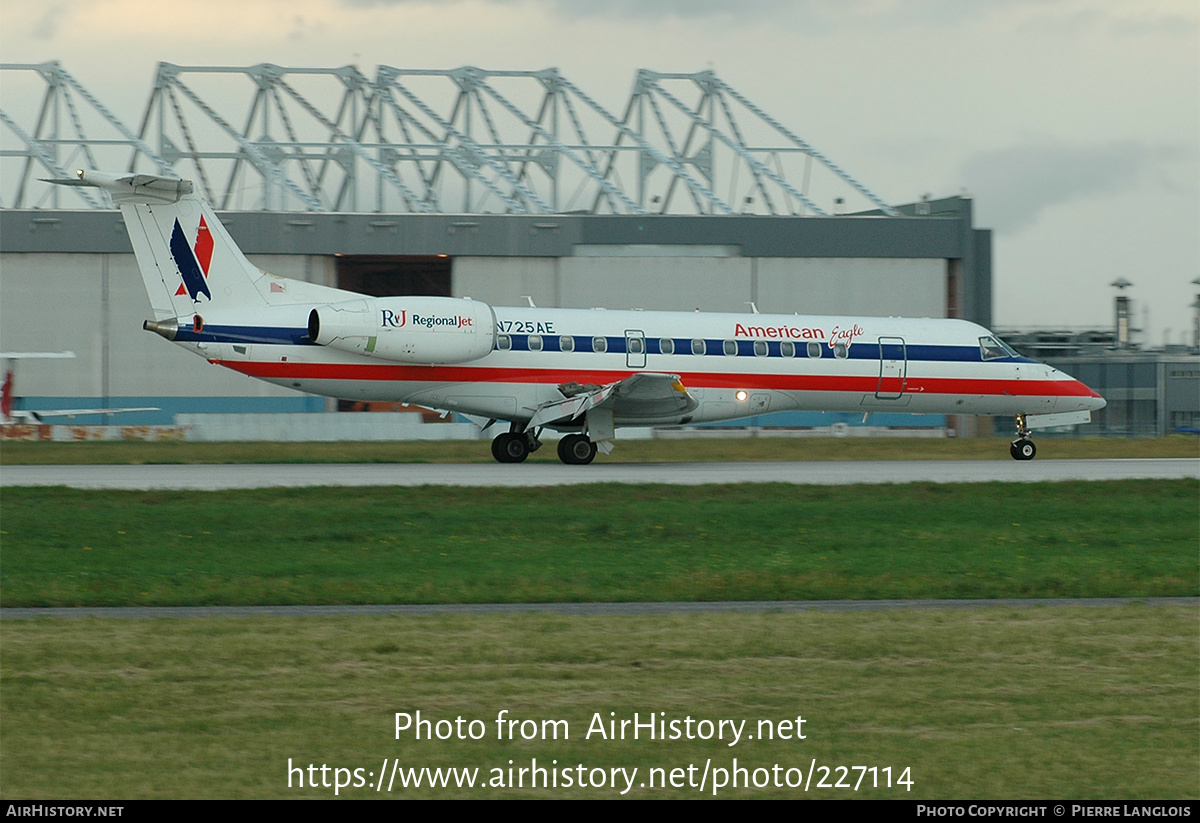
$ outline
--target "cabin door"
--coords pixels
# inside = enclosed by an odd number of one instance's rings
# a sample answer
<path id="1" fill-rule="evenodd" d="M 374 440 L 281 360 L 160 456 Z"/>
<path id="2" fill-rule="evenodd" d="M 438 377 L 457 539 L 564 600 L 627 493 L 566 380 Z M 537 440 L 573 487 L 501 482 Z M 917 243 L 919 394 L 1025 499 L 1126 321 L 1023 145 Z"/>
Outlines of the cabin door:
<path id="1" fill-rule="evenodd" d="M 905 391 L 907 366 L 906 345 L 902 337 L 879 337 L 880 363 L 880 375 L 875 398 L 889 400 L 899 399 Z"/>

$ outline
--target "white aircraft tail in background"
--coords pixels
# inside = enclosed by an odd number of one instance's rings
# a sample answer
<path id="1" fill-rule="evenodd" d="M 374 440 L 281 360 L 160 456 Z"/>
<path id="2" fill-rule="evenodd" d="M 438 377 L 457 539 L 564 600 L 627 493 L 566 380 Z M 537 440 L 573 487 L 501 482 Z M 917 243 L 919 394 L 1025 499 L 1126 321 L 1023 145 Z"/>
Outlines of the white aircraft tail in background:
<path id="1" fill-rule="evenodd" d="M 76 356 L 71 350 L 58 352 L 0 352 L 0 361 L 6 362 L 3 384 L 0 388 L 0 425 L 7 425 L 23 423 L 44 423 L 48 418 L 138 412 L 160 411 L 158 407 L 30 410 L 16 410 L 15 381 L 16 362 L 20 360 L 43 359 L 70 359 Z"/>
<path id="2" fill-rule="evenodd" d="M 510 425 L 492 441 L 492 454 L 499 462 L 521 462 L 540 445 L 544 429 L 562 432 L 557 454 L 564 463 L 584 464 L 611 448 L 617 427 L 711 423 L 788 410 L 1012 415 L 1018 435 L 1009 448 L 1014 459 L 1033 458 L 1032 429 L 1085 423 L 1106 402 L 1091 389 L 1058 370 L 1017 354 L 987 329 L 964 320 L 647 311 L 609 311 L 493 306 L 469 299 L 413 296 L 373 297 L 265 274 L 247 260 L 189 181 L 145 175 L 80 171 L 77 178 L 50 182 L 102 187 L 122 210 L 154 314 L 142 325 L 211 362 L 287 388 L 349 400 L 405 402 L 468 415 Z"/>

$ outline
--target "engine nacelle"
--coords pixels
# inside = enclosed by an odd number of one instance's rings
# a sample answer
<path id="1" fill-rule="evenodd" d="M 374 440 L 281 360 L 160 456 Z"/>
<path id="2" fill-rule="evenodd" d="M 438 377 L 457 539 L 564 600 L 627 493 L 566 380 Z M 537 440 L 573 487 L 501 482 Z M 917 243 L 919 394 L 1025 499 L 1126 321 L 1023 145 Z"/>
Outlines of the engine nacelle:
<path id="1" fill-rule="evenodd" d="M 360 299 L 319 306 L 309 312 L 308 325 L 309 338 L 318 344 L 360 355 L 416 364 L 442 364 L 466 362 L 484 357 L 493 350 L 496 332 L 494 313 L 488 304 L 472 300 L 442 297 L 401 296 Z"/>

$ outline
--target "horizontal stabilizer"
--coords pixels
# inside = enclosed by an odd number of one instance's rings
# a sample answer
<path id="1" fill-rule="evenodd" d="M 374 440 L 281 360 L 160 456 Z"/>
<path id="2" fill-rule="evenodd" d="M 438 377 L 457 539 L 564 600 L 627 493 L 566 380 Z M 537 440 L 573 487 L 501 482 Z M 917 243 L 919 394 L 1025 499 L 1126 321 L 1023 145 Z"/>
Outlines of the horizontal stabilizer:
<path id="1" fill-rule="evenodd" d="M 0 359 L 11 359 L 15 360 L 28 359 L 70 359 L 76 356 L 73 351 L 59 351 L 57 352 L 0 352 Z"/>
<path id="2" fill-rule="evenodd" d="M 192 193 L 194 188 L 191 181 L 146 174 L 127 173 L 123 174 L 107 173 L 81 169 L 77 171 L 75 178 L 44 179 L 43 181 L 59 185 L 96 187 L 107 191 L 116 203 L 140 203 L 155 204 L 174 203 L 184 196 Z"/>

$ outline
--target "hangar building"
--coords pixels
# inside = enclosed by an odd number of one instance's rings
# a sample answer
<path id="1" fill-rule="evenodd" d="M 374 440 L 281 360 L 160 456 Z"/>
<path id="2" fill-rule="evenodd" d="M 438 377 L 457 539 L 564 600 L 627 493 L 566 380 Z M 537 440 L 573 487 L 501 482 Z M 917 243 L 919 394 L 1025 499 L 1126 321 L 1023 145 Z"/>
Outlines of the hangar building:
<path id="1" fill-rule="evenodd" d="M 991 236 L 973 226 L 971 200 L 957 197 L 891 207 L 709 72 L 683 76 L 640 72 L 623 118 L 617 118 L 556 72 L 402 72 L 382 66 L 373 82 L 351 67 L 338 70 L 161 66 L 138 133 L 125 126 L 58 64 L 0 67 L 0 71 L 42 79 L 40 112 L 63 107 L 72 117 L 32 119 L 4 133 L 5 187 L 0 214 L 0 346 L 4 351 L 73 350 L 78 358 L 22 365 L 18 391 L 27 407 L 159 405 L 163 410 L 120 422 L 169 423 L 178 412 L 332 411 L 335 402 L 301 395 L 197 362 L 195 357 L 140 329 L 150 310 L 119 213 L 89 190 L 62 190 L 37 179 L 69 176 L 71 167 L 127 168 L 194 179 L 251 261 L 268 272 L 366 293 L 466 296 L 498 305 L 751 312 L 959 317 L 991 324 Z M 197 86 L 213 79 L 227 85 L 244 78 L 256 89 L 238 114 L 219 114 L 236 97 L 218 85 L 206 97 Z M 336 79 L 341 98 L 321 100 L 299 80 Z M 116 166 L 97 155 L 115 143 L 129 151 Z M 414 87 L 418 81 L 445 81 L 450 91 Z M 903 416 L 907 425 L 941 425 L 945 421 Z M 537 94 L 502 84 L 532 82 Z M 818 425 L 812 418 L 773 425 Z M 107 142 L 92 134 L 116 131 Z"/>

